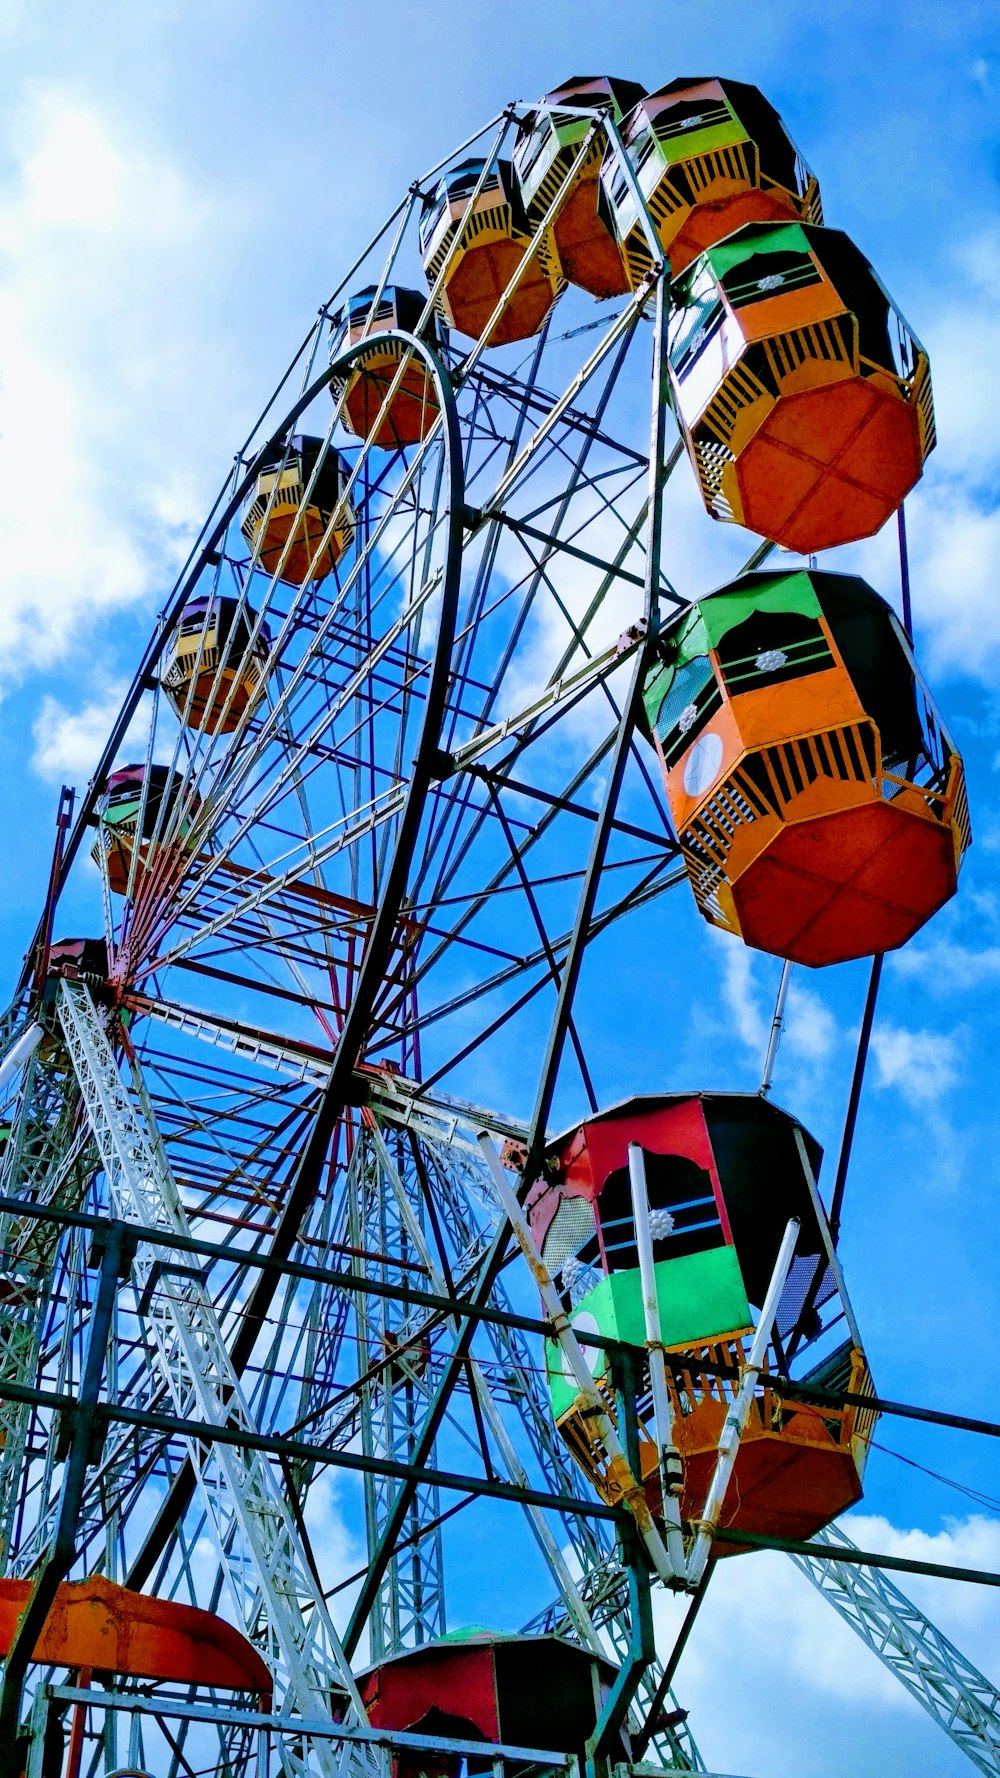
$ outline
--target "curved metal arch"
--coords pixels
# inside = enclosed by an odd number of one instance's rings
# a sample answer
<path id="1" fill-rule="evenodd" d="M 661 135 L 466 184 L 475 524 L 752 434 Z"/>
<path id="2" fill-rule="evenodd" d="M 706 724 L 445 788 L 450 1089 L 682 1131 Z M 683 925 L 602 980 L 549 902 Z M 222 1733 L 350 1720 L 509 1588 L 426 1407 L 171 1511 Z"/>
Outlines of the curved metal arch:
<path id="1" fill-rule="evenodd" d="M 371 336 L 346 347 L 309 385 L 258 451 L 206 537 L 189 569 L 176 584 L 171 601 L 151 635 L 79 808 L 65 845 L 53 895 L 58 899 L 95 812 L 97 799 L 144 691 L 150 688 L 167 633 L 171 632 L 213 553 L 226 534 L 255 481 L 260 460 L 287 439 L 296 422 L 318 396 L 371 350 Z M 465 502 L 465 477 L 457 408 L 450 374 L 435 349 L 426 341 L 402 329 L 380 330 L 377 342 L 397 341 L 424 361 L 436 388 L 440 417 L 429 430 L 428 437 L 442 424 L 449 514 L 440 620 L 423 719 L 408 793 L 399 828 L 400 839 L 410 826 L 409 814 L 416 779 L 425 760 L 437 755 L 459 593 Z M 31 962 L 43 934 L 41 921 L 26 951 L 17 994 L 27 985 Z M 379 911 L 370 934 L 366 957 L 379 930 L 384 897 L 380 896 Z M 441 705 L 433 741 L 429 737 L 436 702 Z M 393 877 L 399 843 L 386 877 Z M 410 842 L 415 838 L 418 815 Z"/>
<path id="2" fill-rule="evenodd" d="M 450 377 L 431 346 L 402 330 L 384 330 L 378 340 L 395 339 L 415 349 L 426 362 L 435 381 L 443 423 L 447 476 L 448 521 L 440 617 L 422 724 L 392 857 L 380 888 L 379 900 L 326 1083 L 269 1250 L 272 1259 L 289 1256 L 316 1186 L 332 1133 L 348 1102 L 354 1067 L 386 968 L 427 795 L 435 779 L 453 647 L 461 579 L 465 478 L 457 409 Z M 193 1471 L 187 1462 L 181 1467 L 128 1575 L 129 1586 L 144 1585 L 195 1489 Z M 279 1283 L 277 1272 L 262 1272 L 250 1294 L 231 1356 L 238 1374 L 245 1368 Z M 348 348 L 310 388 L 263 451 L 281 442 L 315 395 L 371 348 L 370 338 Z M 214 535 L 216 542 L 231 521 L 254 478 L 252 469 L 242 481 Z M 192 574 L 176 597 L 171 611 L 176 618 L 193 578 Z"/>

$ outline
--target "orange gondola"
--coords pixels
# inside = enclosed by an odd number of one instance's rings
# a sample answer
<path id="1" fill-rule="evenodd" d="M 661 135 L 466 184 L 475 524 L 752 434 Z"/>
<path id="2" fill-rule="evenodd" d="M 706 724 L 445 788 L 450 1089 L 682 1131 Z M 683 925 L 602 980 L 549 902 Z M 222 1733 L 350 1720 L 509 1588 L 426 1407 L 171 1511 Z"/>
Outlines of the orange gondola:
<path id="1" fill-rule="evenodd" d="M 127 891 L 133 853 L 138 840 L 140 871 L 149 867 L 152 849 L 158 852 L 175 868 L 192 848 L 192 825 L 200 805 L 197 794 L 188 793 L 181 804 L 183 781 L 181 774 L 161 765 L 142 766 L 134 763 L 112 773 L 97 805 L 97 836 L 91 852 L 95 862 L 105 861 L 110 890 L 121 895 Z"/>
<path id="2" fill-rule="evenodd" d="M 552 234 L 561 270 L 567 280 L 600 300 L 627 293 L 630 284 L 606 196 L 599 179 L 603 150 L 602 137 L 595 136 L 586 152 L 581 151 L 598 108 L 605 108 L 617 123 L 642 97 L 644 90 L 638 83 L 604 75 L 572 78 L 546 94 L 540 107 L 523 119 L 513 153 L 513 164 L 525 210 L 533 224 L 540 222 L 572 168 L 572 181 L 553 222 Z"/>
<path id="3" fill-rule="evenodd" d="M 348 473 L 343 459 L 321 439 L 297 435 L 265 451 L 258 460 L 256 480 L 246 500 L 241 526 L 245 541 L 264 572 L 296 585 L 330 575 L 350 546 L 356 530 L 355 514 L 347 493 Z"/>
<path id="4" fill-rule="evenodd" d="M 908 642 L 889 606 L 859 578 L 794 570 L 750 574 L 701 600 L 662 633 L 644 691 L 645 720 L 659 757 L 669 802 L 698 905 L 708 920 L 740 935 L 751 946 L 811 965 L 837 962 L 902 946 L 953 893 L 970 832 L 962 762 L 921 680 Z"/>
<path id="5" fill-rule="evenodd" d="M 481 340 L 489 327 L 488 345 L 497 346 L 530 337 L 539 331 L 560 293 L 564 283 L 551 237 L 538 238 L 522 204 L 510 162 L 498 159 L 484 174 L 485 162 L 477 159 L 461 163 L 442 178 L 419 228 L 420 248 L 429 285 L 437 285 L 437 308 L 448 323 L 475 340 Z M 499 307 L 500 313 L 491 328 L 489 323 Z"/>
<path id="6" fill-rule="evenodd" d="M 818 183 L 794 145 L 779 114 L 755 86 L 727 79 L 686 78 L 677 79 L 641 99 L 622 123 L 622 139 L 663 250 L 676 277 L 699 253 L 746 223 L 791 220 L 823 222 Z M 651 268 L 652 258 L 630 180 L 614 155 L 606 155 L 600 178 L 632 286 L 636 288 Z"/>
<path id="7" fill-rule="evenodd" d="M 382 337 L 390 329 L 414 333 L 427 303 L 420 293 L 396 286 L 370 286 L 353 295 L 335 320 L 331 342 L 331 358 L 363 339 L 371 339 L 371 347 L 362 358 L 354 359 L 348 376 L 331 381 L 331 393 L 337 401 L 343 398 L 342 415 L 345 427 L 386 450 L 416 444 L 424 438 L 438 415 L 439 405 L 434 381 L 422 359 L 408 352 L 403 342 Z M 437 330 L 433 315 L 422 331 L 436 345 Z M 376 424 L 390 391 L 394 390 L 380 424 Z M 407 361 L 397 384 L 396 378 L 405 357 Z"/>
<path id="8" fill-rule="evenodd" d="M 671 380 L 683 435 L 709 512 L 716 518 L 735 521 L 797 552 L 808 553 L 872 535 L 899 506 L 918 478 L 935 438 L 929 360 L 864 257 L 843 232 L 791 223 L 746 226 L 700 256 L 671 290 L 678 317 L 671 344 Z"/>
<path id="9" fill-rule="evenodd" d="M 233 732 L 244 712 L 261 697 L 270 640 L 266 626 L 257 622 L 255 610 L 231 596 L 213 595 L 195 597 L 184 606 L 174 631 L 162 677 L 163 688 L 179 716 L 189 727 L 213 734 Z"/>

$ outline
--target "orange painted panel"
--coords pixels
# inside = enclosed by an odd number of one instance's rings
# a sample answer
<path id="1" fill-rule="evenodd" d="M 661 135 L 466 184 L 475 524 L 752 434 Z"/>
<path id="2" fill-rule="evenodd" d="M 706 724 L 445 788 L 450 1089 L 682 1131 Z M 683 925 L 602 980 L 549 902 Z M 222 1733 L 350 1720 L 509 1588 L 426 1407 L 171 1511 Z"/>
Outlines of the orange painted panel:
<path id="1" fill-rule="evenodd" d="M 892 827 L 884 845 L 857 873 L 851 885 L 860 892 L 876 896 L 913 913 L 922 923 L 956 891 L 955 849 L 951 827 L 894 807 Z"/>
<path id="2" fill-rule="evenodd" d="M 844 315 L 846 311 L 844 301 L 826 277 L 821 274 L 819 281 L 744 305 L 733 311 L 744 338 L 749 342 L 773 337 L 787 331 Z"/>
<path id="3" fill-rule="evenodd" d="M 806 961 L 798 944 L 800 934 L 809 922 L 823 916 L 836 890 L 826 879 L 788 868 L 768 849 L 731 889 L 733 904 L 744 942 L 754 948 L 797 961 Z M 823 962 L 839 960 L 825 955 Z M 848 955 L 858 954 L 850 949 Z"/>
<path id="4" fill-rule="evenodd" d="M 761 1535 L 793 1539 L 809 1539 L 862 1497 L 862 1484 L 851 1450 L 792 1441 L 787 1432 L 745 1436 L 740 1447 L 720 1521 L 722 1526 Z M 714 1468 L 716 1452 L 707 1451 L 686 1460 L 682 1516 L 695 1518 L 702 1507 Z M 717 1555 L 744 1553 L 736 1546 L 720 1543 L 715 1546 Z"/>
<path id="5" fill-rule="evenodd" d="M 240 676 L 230 670 L 223 670 L 213 699 L 217 676 L 215 668 L 197 674 L 194 692 L 187 718 L 187 725 L 196 729 L 204 728 L 208 733 L 231 733 L 236 727 L 240 717 L 258 693 L 261 683 L 260 677 L 252 675 Z M 189 679 L 181 684 L 171 699 L 180 714 L 185 705 L 190 685 Z M 237 689 L 231 690 L 235 679 Z M 208 707 L 210 697 L 212 701 L 210 711 Z"/>
<path id="6" fill-rule="evenodd" d="M 849 376 L 833 387 L 828 384 L 784 394 L 769 413 L 766 428 L 767 436 L 773 441 L 803 455 L 812 463 L 833 465 L 847 446 L 853 442 L 873 414 L 875 399 L 874 387 L 860 377 Z"/>
<path id="7" fill-rule="evenodd" d="M 770 846 L 733 884 L 733 897 L 744 941 L 754 947 L 816 967 L 876 953 L 903 945 L 955 891 L 958 879 L 952 827 L 878 799 L 866 807 L 839 811 L 814 820 L 785 824 Z"/>
<path id="8" fill-rule="evenodd" d="M 481 337 L 499 300 L 525 255 L 525 246 L 512 240 L 497 240 L 459 251 L 448 278 L 444 294 L 455 327 L 472 339 Z M 490 336 L 490 345 L 499 345 L 529 337 L 539 330 L 555 300 L 552 283 L 539 266 L 536 258 L 532 262 Z"/>
<path id="9" fill-rule="evenodd" d="M 273 1684 L 267 1666 L 243 1634 L 214 1614 L 191 1606 L 139 1594 L 96 1575 L 82 1582 L 62 1583 L 32 1655 L 34 1661 L 72 1669 L 87 1668 L 134 1677 L 270 1693 Z M 19 1617 L 29 1598 L 31 1583 L 25 1580 L 0 1579 L 0 1654 L 8 1654 Z"/>
<path id="10" fill-rule="evenodd" d="M 377 419 L 399 367 L 398 357 L 377 353 L 365 361 L 365 369 L 354 374 L 348 382 L 343 411 L 345 423 L 358 437 L 367 438 L 374 434 L 373 443 L 386 449 L 419 443 L 432 426 L 439 410 L 433 381 L 418 365 L 410 364 L 405 371 L 378 430 L 374 431 Z"/>
<path id="11" fill-rule="evenodd" d="M 877 531 L 917 480 L 921 470 L 918 414 L 904 400 L 859 377 L 777 400 L 733 467 L 741 522 L 789 548 L 806 553 L 859 539 Z"/>
<path id="12" fill-rule="evenodd" d="M 122 835 L 115 838 L 107 853 L 107 866 L 109 886 L 113 893 L 124 895 L 127 891 L 132 851 L 132 843 L 126 836 Z M 190 855 L 185 847 L 174 844 L 165 845 L 159 844 L 154 848 L 160 885 L 165 891 L 167 886 L 175 884 L 183 873 Z M 139 853 L 140 862 L 136 874 L 137 891 L 144 872 L 152 868 L 148 842 L 142 842 Z"/>
<path id="13" fill-rule="evenodd" d="M 294 512 L 272 514 L 266 525 L 259 558 L 260 566 L 269 574 L 273 574 L 278 566 L 286 541 L 295 534 L 281 570 L 282 581 L 301 586 L 308 578 L 323 578 L 333 570 L 344 551 L 334 535 L 319 555 L 315 554 L 326 530 L 327 522 L 315 508 L 299 509 Z"/>
<path id="14" fill-rule="evenodd" d="M 862 1496 L 861 1474 L 850 1444 L 839 1446 L 818 1412 L 787 1412 L 780 1431 L 764 1427 L 755 1403 L 743 1435 L 720 1518 L 721 1526 L 758 1534 L 792 1538 L 810 1538 Z M 673 1435 L 684 1465 L 684 1490 L 681 1500 L 681 1517 L 691 1522 L 701 1516 L 718 1457 L 718 1443 L 725 1419 L 726 1405 L 709 1395 L 699 1401 L 692 1413 L 673 1420 Z M 655 1447 L 645 1440 L 641 1448 L 643 1481 L 650 1509 L 659 1516 L 660 1498 Z M 717 1554 L 739 1554 L 737 1547 L 718 1544 Z"/>
<path id="15" fill-rule="evenodd" d="M 580 178 L 565 201 L 553 226 L 553 233 L 563 272 L 569 281 L 600 300 L 626 294 L 629 287 L 625 264 L 618 245 L 601 220 L 597 206 L 599 187 L 596 163 L 591 176 Z"/>
<path id="16" fill-rule="evenodd" d="M 670 808 L 678 828 L 686 826 L 713 786 L 726 776 L 744 751 L 743 744 L 732 705 L 726 702 L 714 715 L 689 748 L 666 774 L 665 779 Z"/>
<path id="17" fill-rule="evenodd" d="M 893 811 L 871 789 L 861 786 L 833 784 L 831 790 L 860 790 L 865 799 L 861 807 L 844 809 L 843 802 L 818 819 L 795 820 L 803 799 L 795 799 L 788 807 L 785 826 L 773 852 L 786 866 L 823 879 L 833 886 L 850 883 L 884 845 L 894 825 Z"/>
<path id="18" fill-rule="evenodd" d="M 731 707 L 744 747 L 748 750 L 847 723 L 866 720 L 865 713 L 846 669 L 836 666 L 769 687 L 732 695 Z"/>

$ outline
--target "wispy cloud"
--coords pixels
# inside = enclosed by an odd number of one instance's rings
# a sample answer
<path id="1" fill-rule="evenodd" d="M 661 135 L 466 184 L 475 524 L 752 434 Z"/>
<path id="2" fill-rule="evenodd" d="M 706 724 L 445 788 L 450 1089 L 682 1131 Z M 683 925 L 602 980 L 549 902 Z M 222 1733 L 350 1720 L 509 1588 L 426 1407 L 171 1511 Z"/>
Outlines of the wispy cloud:
<path id="1" fill-rule="evenodd" d="M 713 1769 L 782 1778 L 808 1771 L 812 1778 L 834 1778 L 871 1769 L 860 1747 L 878 1748 L 877 1770 L 894 1778 L 917 1771 L 960 1775 L 964 1761 L 939 1729 L 788 1557 L 766 1553 L 720 1561 L 677 1676 L 678 1700 L 687 1708 L 702 1752 Z M 844 1524 L 858 1546 L 885 1553 L 996 1570 L 1000 1565 L 1000 1523 L 978 1516 L 948 1523 L 935 1533 L 896 1528 L 881 1515 L 851 1515 Z M 906 1576 L 892 1576 L 990 1677 L 1000 1625 L 1000 1603 L 992 1589 Z M 661 1594 L 655 1602 L 660 1652 L 667 1649 L 682 1608 Z M 776 1733 L 772 1713 L 760 1709 L 760 1698 L 778 1694 L 782 1697 L 780 1733 Z M 720 1673 L 725 1675 L 726 1710 L 718 1709 Z M 845 1744 L 845 1712 L 851 1721 L 851 1746 Z"/>
<path id="2" fill-rule="evenodd" d="M 817 993 L 793 978 L 790 984 L 786 1006 L 786 1018 L 782 1041 L 783 1048 L 787 1056 L 813 1065 L 828 1061 L 841 1039 L 841 1034 L 834 1014 Z"/>
<path id="3" fill-rule="evenodd" d="M 108 684 L 75 708 L 69 708 L 52 695 L 45 695 L 33 727 L 34 747 L 30 763 L 38 775 L 51 782 L 63 781 L 80 786 L 89 781 L 124 698 L 127 686 L 123 681 Z M 145 757 L 149 710 L 141 706 L 124 737 L 120 753 Z"/>
<path id="4" fill-rule="evenodd" d="M 990 945 L 977 949 L 949 939 L 937 939 L 906 948 L 892 956 L 892 967 L 895 974 L 905 979 L 918 981 L 922 987 L 934 994 L 943 996 L 992 987 L 1000 976 L 1000 945 Z"/>
<path id="5" fill-rule="evenodd" d="M 716 947 L 721 963 L 723 1004 L 728 1014 L 732 1032 L 743 1046 L 763 1064 L 769 1029 L 769 1019 L 764 996 L 755 977 L 754 955 L 741 941 L 719 934 Z"/>
<path id="6" fill-rule="evenodd" d="M 958 1034 L 924 1030 L 914 1030 L 884 1022 L 873 1029 L 872 1044 L 877 1070 L 875 1085 L 880 1089 L 895 1089 L 914 1110 L 935 1107 L 959 1083 L 963 1048 Z"/>

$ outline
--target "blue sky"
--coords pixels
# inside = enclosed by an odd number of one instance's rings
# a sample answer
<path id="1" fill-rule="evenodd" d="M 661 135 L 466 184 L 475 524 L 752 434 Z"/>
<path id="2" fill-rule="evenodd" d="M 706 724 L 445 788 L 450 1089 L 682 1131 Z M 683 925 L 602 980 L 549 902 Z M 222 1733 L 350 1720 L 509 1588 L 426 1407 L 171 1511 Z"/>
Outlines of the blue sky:
<path id="1" fill-rule="evenodd" d="M 233 453 L 320 303 L 408 182 L 512 98 L 532 98 L 571 73 L 610 71 L 656 85 L 681 73 L 724 72 L 762 85 L 821 178 L 827 216 L 867 251 L 931 354 L 941 441 L 909 510 L 918 655 L 967 759 L 976 839 L 957 901 L 887 967 L 843 1233 L 845 1261 L 881 1391 L 971 1413 L 995 1414 L 997 1119 L 993 1066 L 1000 955 L 995 774 L 1000 753 L 1000 522 L 995 491 L 1000 460 L 1000 217 L 998 213 L 1000 30 L 996 8 L 846 3 L 618 4 L 384 5 L 376 10 L 299 0 L 62 4 L 0 0 L 5 99 L 0 136 L 0 806 L 6 841 L 0 932 L 10 980 L 32 930 L 44 884 L 59 783 L 85 783 L 141 644 Z M 964 1764 L 778 1557 L 730 1563 L 700 1623 L 680 1685 L 706 1755 L 725 1771 L 767 1774 L 960 1773 Z M 652 1083 L 755 1087 L 778 966 L 704 931 L 677 892 L 592 957 L 582 1007 L 608 1099 Z M 839 1132 L 866 971 L 853 966 L 796 982 L 774 1092 L 833 1149 Z M 859 1541 L 1000 1568 L 1000 1522 L 968 1499 L 876 1450 Z M 746 552 L 746 538 L 720 536 L 681 489 L 669 511 L 666 569 L 688 594 L 713 586 Z M 915 1582 L 911 1590 L 973 1658 L 999 1679 L 996 1594 Z M 995 1492 L 993 1453 L 970 1438 L 883 1422 L 879 1442 L 968 1486 Z M 887 538 L 843 555 L 892 598 L 895 567 Z M 641 1055 L 622 1045 L 622 1008 L 647 1008 Z M 504 1091 L 525 1088 L 513 1056 Z M 786 1683 L 787 1711 L 764 1688 Z M 731 1701 L 718 1708 L 722 1662 Z"/>

